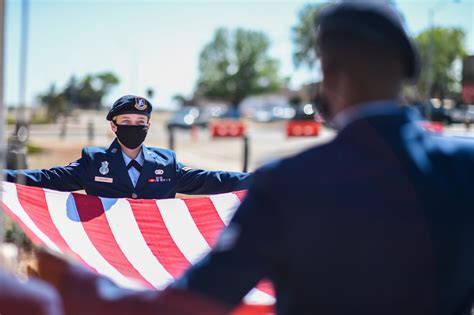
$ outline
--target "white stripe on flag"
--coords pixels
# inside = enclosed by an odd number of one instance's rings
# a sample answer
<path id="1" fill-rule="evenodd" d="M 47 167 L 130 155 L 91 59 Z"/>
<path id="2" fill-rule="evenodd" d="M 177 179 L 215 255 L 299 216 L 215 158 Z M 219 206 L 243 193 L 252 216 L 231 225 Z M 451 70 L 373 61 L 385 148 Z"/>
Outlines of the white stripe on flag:
<path id="1" fill-rule="evenodd" d="M 214 205 L 218 213 L 225 225 L 228 225 L 240 203 L 239 198 L 233 193 L 228 193 L 224 194 L 214 195 L 209 197 Z"/>
<path id="2" fill-rule="evenodd" d="M 244 297 L 244 302 L 247 304 L 261 304 L 270 305 L 275 303 L 276 299 L 272 296 L 258 289 L 254 288 Z"/>
<path id="3" fill-rule="evenodd" d="M 126 257 L 135 268 L 144 278 L 158 289 L 162 289 L 174 280 L 174 279 L 164 268 L 151 251 L 142 235 L 130 205 L 126 199 L 117 199 L 101 198 L 105 211 L 109 225 L 117 243 Z M 114 203 L 110 208 L 107 205 Z"/>
<path id="4" fill-rule="evenodd" d="M 155 201 L 163 218 L 165 224 L 171 236 L 180 250 L 187 259 L 187 260 L 193 264 L 199 260 L 211 249 L 197 227 L 189 212 L 189 210 L 183 200 L 179 199 L 163 199 Z"/>
<path id="5" fill-rule="evenodd" d="M 110 278 L 122 286 L 130 288 L 139 289 L 144 287 L 127 278 L 116 270 L 113 266 L 109 264 L 97 250 L 90 240 L 81 222 L 74 221 L 67 216 L 67 204 L 68 198 L 73 198 L 70 193 L 57 192 L 45 189 L 45 197 L 52 220 L 63 238 L 70 248 L 88 264 L 102 274 Z M 77 212 L 74 202 L 70 202 L 70 206 L 74 206 L 74 209 L 68 210 Z"/>
<path id="6" fill-rule="evenodd" d="M 24 209 L 21 205 L 19 201 L 16 186 L 16 184 L 3 182 L 3 188 L 2 201 L 6 204 L 11 211 L 15 213 L 24 224 L 43 242 L 52 250 L 57 252 L 62 253 L 60 249 L 53 243 L 49 237 L 44 234 L 32 220 Z"/>

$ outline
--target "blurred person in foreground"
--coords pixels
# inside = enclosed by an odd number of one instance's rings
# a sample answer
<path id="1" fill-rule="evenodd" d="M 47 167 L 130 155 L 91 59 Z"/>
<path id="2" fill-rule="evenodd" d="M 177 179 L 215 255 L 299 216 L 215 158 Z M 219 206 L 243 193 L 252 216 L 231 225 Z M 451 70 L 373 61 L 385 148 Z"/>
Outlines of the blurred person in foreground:
<path id="1" fill-rule="evenodd" d="M 55 288 L 51 287 L 51 285 L 35 279 L 25 282 L 21 282 L 15 278 L 0 271 L 0 314 L 5 315 L 59 315 L 63 314 L 61 300 Z"/>
<path id="2" fill-rule="evenodd" d="M 84 189 L 87 194 L 111 198 L 157 199 L 168 198 L 174 198 L 176 193 L 193 194 L 215 194 L 246 189 L 250 179 L 250 175 L 245 173 L 217 171 L 209 171 L 187 167 L 181 163 L 177 162 L 175 152 L 167 149 L 145 146 L 144 142 L 149 129 L 152 109 L 151 103 L 144 98 L 132 95 L 125 95 L 117 100 L 113 105 L 106 118 L 110 123 L 111 130 L 116 134 L 116 138 L 108 148 L 92 147 L 87 147 L 82 150 L 82 157 L 66 166 L 39 170 L 5 170 L 4 174 L 7 181 L 16 182 L 19 177 L 24 177 L 26 185 L 39 187 L 62 191 L 74 191 Z"/>
<path id="3" fill-rule="evenodd" d="M 413 111 L 398 105 L 402 82 L 415 78 L 417 74 L 416 52 L 404 29 L 397 13 L 386 4 L 360 1 L 339 3 L 328 7 L 321 14 L 318 27 L 318 48 L 323 74 L 321 90 L 321 106 L 332 125 L 339 129 L 337 137 L 330 143 L 310 149 L 296 156 L 273 163 L 256 172 L 249 192 L 212 252 L 163 293 L 134 293 L 109 286 L 110 291 L 117 290 L 112 301 L 100 285 L 104 279 L 91 274 L 83 274 L 63 263 L 62 268 L 47 268 L 48 262 L 62 262 L 50 256 L 43 256 L 41 265 L 45 279 L 61 279 L 64 302 L 68 311 L 72 306 L 83 305 L 88 314 L 99 314 L 98 309 L 119 315 L 121 309 L 135 305 L 146 314 L 199 314 L 199 308 L 185 310 L 189 296 L 213 306 L 213 314 L 223 314 L 239 303 L 245 294 L 261 279 L 268 278 L 273 282 L 276 292 L 276 314 L 418 314 L 470 314 L 474 289 L 474 213 L 471 199 L 474 169 L 474 143 L 435 136 L 418 127 Z"/>

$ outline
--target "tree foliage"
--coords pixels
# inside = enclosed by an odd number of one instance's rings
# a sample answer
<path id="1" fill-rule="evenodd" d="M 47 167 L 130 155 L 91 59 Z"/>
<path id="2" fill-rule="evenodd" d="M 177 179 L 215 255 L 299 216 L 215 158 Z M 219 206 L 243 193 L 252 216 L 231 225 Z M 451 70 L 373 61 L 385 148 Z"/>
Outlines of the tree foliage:
<path id="1" fill-rule="evenodd" d="M 226 100 L 236 107 L 246 96 L 279 90 L 282 85 L 282 80 L 278 74 L 279 63 L 268 55 L 270 42 L 266 35 L 262 32 L 239 29 L 232 32 L 220 27 L 215 33 L 214 38 L 204 48 L 200 54 L 199 67 L 199 78 L 197 84 L 196 94 L 212 99 Z"/>
<path id="2" fill-rule="evenodd" d="M 179 107 L 190 106 L 194 105 L 194 100 L 181 94 L 175 94 L 172 98 L 178 105 Z"/>
<path id="3" fill-rule="evenodd" d="M 326 4 L 322 4 L 307 4 L 299 11 L 297 24 L 292 29 L 292 39 L 294 44 L 293 59 L 294 65 L 298 67 L 302 65 L 305 65 L 312 68 L 318 59 L 314 49 L 315 48 L 316 40 L 315 24 L 321 10 Z"/>
<path id="4" fill-rule="evenodd" d="M 51 85 L 50 89 L 44 94 L 39 95 L 39 99 L 47 108 L 48 115 L 52 120 L 56 120 L 59 115 L 66 113 L 74 108 L 87 109 L 100 109 L 102 105 L 101 103 L 104 96 L 108 94 L 114 86 L 115 86 L 120 82 L 116 75 L 110 72 L 105 72 L 93 75 L 89 74 L 79 80 L 73 75 L 62 90 L 58 91 L 55 85 Z"/>
<path id="5" fill-rule="evenodd" d="M 453 72 L 453 63 L 458 59 L 463 58 L 466 54 L 464 43 L 465 34 L 463 30 L 458 28 L 451 28 L 435 27 L 419 34 L 415 39 L 419 49 L 422 66 L 422 70 L 420 76 L 417 87 L 420 94 L 424 96 L 428 93 L 428 87 L 429 57 L 430 45 L 432 45 L 432 95 L 438 97 L 443 98 L 454 92 L 454 85 L 457 81 Z"/>

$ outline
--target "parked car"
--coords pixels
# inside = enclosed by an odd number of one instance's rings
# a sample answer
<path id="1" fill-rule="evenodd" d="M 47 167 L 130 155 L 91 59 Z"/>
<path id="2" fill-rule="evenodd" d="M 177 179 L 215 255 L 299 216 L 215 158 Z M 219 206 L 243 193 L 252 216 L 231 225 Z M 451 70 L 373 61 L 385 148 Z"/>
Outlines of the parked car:
<path id="1" fill-rule="evenodd" d="M 449 115 L 453 123 L 459 123 L 474 122 L 474 105 L 468 105 L 463 108 L 456 108 L 449 111 Z"/>
<path id="2" fill-rule="evenodd" d="M 167 123 L 167 127 L 169 128 L 189 129 L 195 126 L 203 128 L 207 128 L 209 121 L 209 115 L 205 113 L 195 106 L 185 106 L 173 114 Z"/>
<path id="3" fill-rule="evenodd" d="M 272 106 L 267 106 L 256 109 L 251 115 L 251 117 L 254 121 L 261 122 L 271 122 L 275 121 L 292 119 L 296 113 L 295 109 L 289 105 L 270 105 Z"/>
<path id="4" fill-rule="evenodd" d="M 309 103 L 301 106 L 297 106 L 294 117 L 291 119 L 296 120 L 312 120 L 321 121 L 321 120 L 318 113 L 313 104 Z"/>
<path id="5" fill-rule="evenodd" d="M 420 114 L 424 119 L 437 122 L 441 122 L 449 124 L 453 122 L 452 117 L 449 113 L 454 109 L 450 109 L 443 107 L 441 101 L 437 102 L 435 98 L 434 100 L 421 102 L 416 102 L 412 105 L 418 110 Z"/>
<path id="6" fill-rule="evenodd" d="M 230 110 L 227 106 L 219 105 L 210 105 L 203 108 L 203 114 L 208 116 L 211 118 L 224 118 L 229 115 L 228 114 Z"/>
<path id="7" fill-rule="evenodd" d="M 450 116 L 451 122 L 456 123 L 464 123 L 466 118 L 466 114 L 467 114 L 465 109 L 457 108 L 449 111 L 448 115 Z"/>

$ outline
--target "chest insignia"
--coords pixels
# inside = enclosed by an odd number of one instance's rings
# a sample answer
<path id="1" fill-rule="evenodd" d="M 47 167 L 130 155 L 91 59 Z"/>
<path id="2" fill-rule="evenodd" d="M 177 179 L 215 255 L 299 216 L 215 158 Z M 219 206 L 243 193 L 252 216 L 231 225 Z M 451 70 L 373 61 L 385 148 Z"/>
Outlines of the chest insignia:
<path id="1" fill-rule="evenodd" d="M 102 162 L 101 163 L 101 167 L 99 169 L 100 174 L 105 175 L 109 173 L 109 167 L 108 169 L 109 162 L 105 161 L 104 161 Z"/>

